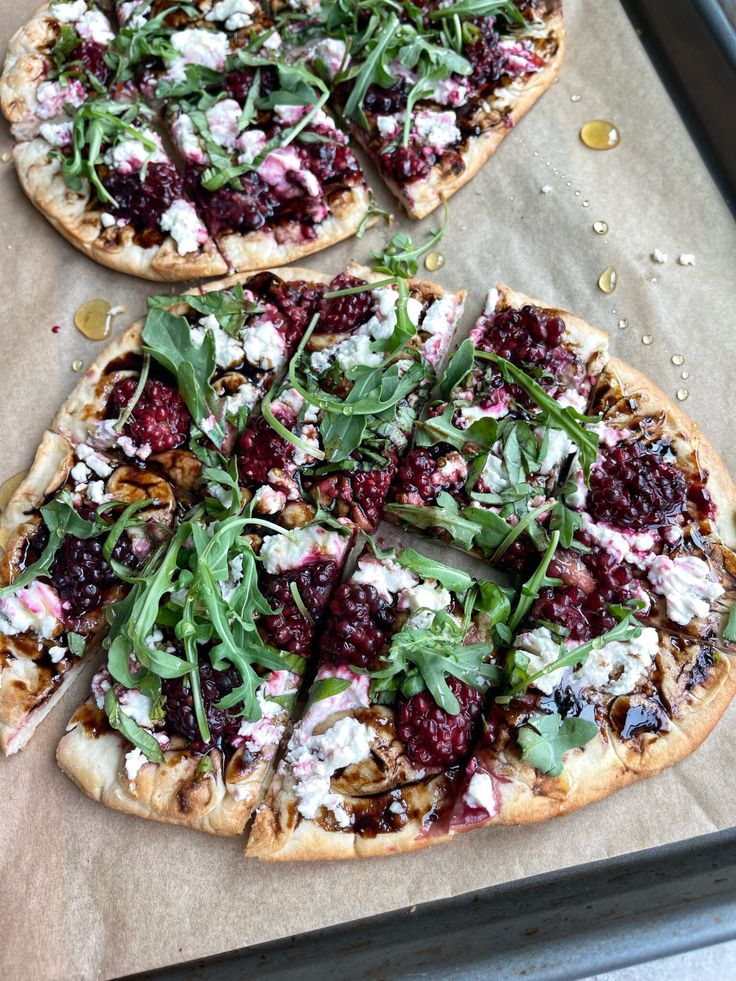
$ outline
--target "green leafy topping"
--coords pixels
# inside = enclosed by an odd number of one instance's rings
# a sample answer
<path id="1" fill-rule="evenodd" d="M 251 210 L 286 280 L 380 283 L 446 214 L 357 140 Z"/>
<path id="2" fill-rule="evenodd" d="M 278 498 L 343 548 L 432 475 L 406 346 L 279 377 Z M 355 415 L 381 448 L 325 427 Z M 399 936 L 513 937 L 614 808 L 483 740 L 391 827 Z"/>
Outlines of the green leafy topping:
<path id="1" fill-rule="evenodd" d="M 447 227 L 449 212 L 445 201 L 443 225 L 439 228 L 432 230 L 430 238 L 424 245 L 415 247 L 410 236 L 405 233 L 399 233 L 394 236 L 384 250 L 373 253 L 375 271 L 403 279 L 413 278 L 417 274 L 421 257 L 439 243 L 444 236 Z"/>
<path id="2" fill-rule="evenodd" d="M 473 585 L 473 578 L 468 574 L 425 556 L 410 548 L 405 548 L 398 554 L 397 559 L 398 564 L 414 573 L 423 579 L 430 579 L 438 581 L 445 588 L 462 594 Z"/>
<path id="3" fill-rule="evenodd" d="M 547 715 L 534 715 L 518 730 L 517 739 L 522 751 L 522 760 L 541 772 L 558 777 L 563 771 L 563 754 L 569 750 L 583 746 L 592 740 L 598 733 L 598 728 L 595 722 L 576 717 L 562 719 L 559 714 L 554 713 Z"/>
<path id="4" fill-rule="evenodd" d="M 440 383 L 440 390 L 444 399 L 449 398 L 454 389 L 458 387 L 471 371 L 474 365 L 475 351 L 472 340 L 468 337 L 460 345 L 448 364 Z"/>
<path id="5" fill-rule="evenodd" d="M 436 504 L 431 506 L 398 504 L 389 504 L 386 510 L 400 520 L 420 529 L 439 529 L 447 532 L 459 546 L 469 551 L 473 548 L 474 541 L 480 529 L 477 522 L 466 518 L 460 513 L 457 501 L 448 493 L 444 491 L 438 495 Z"/>
<path id="6" fill-rule="evenodd" d="M 80 634 L 70 630 L 66 635 L 66 645 L 71 653 L 77 656 L 82 656 L 86 647 L 86 638 Z"/>
<path id="7" fill-rule="evenodd" d="M 337 695 L 351 687 L 351 680 L 332 677 L 317 680 L 310 690 L 307 706 L 307 709 L 317 702 Z"/>
<path id="8" fill-rule="evenodd" d="M 558 585 L 560 581 L 547 576 L 548 569 L 559 543 L 559 532 L 555 531 L 552 535 L 548 546 L 537 568 L 529 579 L 522 585 L 517 603 L 508 625 L 510 631 L 514 632 L 528 612 L 542 588 L 553 585 Z"/>
<path id="9" fill-rule="evenodd" d="M 208 329 L 205 333 L 201 347 L 197 348 L 193 342 L 190 326 L 185 317 L 175 315 L 155 305 L 148 313 L 142 334 L 144 351 L 161 364 L 176 377 L 180 393 L 195 422 L 217 446 L 221 445 L 226 433 L 222 424 L 222 403 L 210 383 L 216 367 L 214 335 Z"/>
<path id="10" fill-rule="evenodd" d="M 736 603 L 734 603 L 730 609 L 727 623 L 723 631 L 723 639 L 729 642 L 736 642 Z"/>
<path id="11" fill-rule="evenodd" d="M 141 750 L 150 762 L 161 763 L 166 762 L 160 745 L 151 733 L 142 727 L 122 709 L 112 688 L 105 696 L 104 708 L 111 727 L 119 731 L 128 741 Z"/>

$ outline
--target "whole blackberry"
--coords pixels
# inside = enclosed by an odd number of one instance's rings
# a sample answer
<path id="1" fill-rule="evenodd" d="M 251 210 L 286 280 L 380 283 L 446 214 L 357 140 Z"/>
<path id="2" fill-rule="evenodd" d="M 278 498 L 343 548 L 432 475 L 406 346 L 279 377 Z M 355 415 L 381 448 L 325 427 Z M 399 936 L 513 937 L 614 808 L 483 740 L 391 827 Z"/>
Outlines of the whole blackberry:
<path id="1" fill-rule="evenodd" d="M 314 620 L 320 619 L 337 577 L 337 566 L 335 562 L 326 560 L 309 564 L 297 571 L 265 577 L 262 587 L 263 593 L 273 608 L 281 608 L 275 615 L 264 617 L 264 623 L 277 647 L 305 656 L 309 656 L 316 626 L 303 616 L 294 600 L 291 590 L 291 582 L 295 583 L 302 601 Z"/>
<path id="2" fill-rule="evenodd" d="M 183 183 L 180 175 L 172 163 L 165 161 L 147 163 L 145 179 L 141 180 L 140 174 L 136 169 L 126 175 L 116 170 L 110 170 L 102 179 L 103 185 L 117 203 L 106 205 L 106 209 L 114 215 L 125 219 L 131 223 L 136 230 L 158 229 L 159 220 L 175 199 L 182 197 L 183 191 Z"/>
<path id="3" fill-rule="evenodd" d="M 124 427 L 124 432 L 139 446 L 150 445 L 152 452 L 157 453 L 176 448 L 182 445 L 188 437 L 191 417 L 181 396 L 176 389 L 160 381 L 149 378 Z M 131 376 L 117 382 L 113 390 L 113 404 L 118 413 L 123 412 L 133 397 L 139 381 Z"/>
<path id="4" fill-rule="evenodd" d="M 347 583 L 339 586 L 329 606 L 330 617 L 323 635 L 322 653 L 335 663 L 346 663 L 363 667 L 369 666 L 381 651 L 387 639 L 387 633 L 395 619 L 396 613 L 391 603 L 372 586 L 355 583 Z"/>
<path id="5" fill-rule="evenodd" d="M 468 473 L 459 470 L 454 474 L 447 476 L 439 472 L 439 460 L 453 450 L 446 444 L 437 444 L 431 447 L 422 447 L 413 449 L 405 456 L 398 469 L 394 483 L 392 497 L 400 503 L 433 503 L 441 491 L 460 492 Z"/>
<path id="6" fill-rule="evenodd" d="M 405 746 L 407 754 L 414 764 L 420 766 L 449 766 L 459 761 L 469 752 L 476 722 L 482 708 L 483 694 L 451 675 L 447 680 L 447 684 L 460 703 L 460 712 L 455 716 L 450 715 L 437 705 L 429 692 L 425 690 L 400 703 L 398 710 L 398 733 Z"/>
<path id="7" fill-rule="evenodd" d="M 353 498 L 356 504 L 360 507 L 371 526 L 375 527 L 379 522 L 392 476 L 391 468 L 383 470 L 358 471 L 351 475 L 350 480 Z"/>
<path id="8" fill-rule="evenodd" d="M 330 299 L 321 299 L 318 306 L 320 317 L 316 327 L 316 333 L 348 333 L 354 331 L 371 316 L 374 308 L 374 301 L 370 289 L 360 292 Z M 327 293 L 366 285 L 366 281 L 347 274 L 341 273 L 330 282 Z"/>
<path id="9" fill-rule="evenodd" d="M 259 417 L 250 422 L 240 437 L 237 452 L 239 471 L 244 481 L 256 485 L 266 484 L 268 479 L 268 471 L 275 468 L 284 469 L 291 461 L 294 455 L 294 446 L 274 431 L 264 417 Z"/>
<path id="10" fill-rule="evenodd" d="M 247 289 L 254 293 L 260 305 L 265 301 L 266 309 L 271 303 L 286 320 L 286 338 L 287 346 L 290 350 L 301 336 L 314 315 L 324 287 L 301 280 L 288 282 L 272 274 L 263 272 L 251 277 L 245 285 Z"/>
<path id="11" fill-rule="evenodd" d="M 241 721 L 239 717 L 216 707 L 215 703 L 240 685 L 239 673 L 232 668 L 222 671 L 215 671 L 208 662 L 199 665 L 200 682 L 206 717 L 212 739 L 207 743 L 202 741 L 194 710 L 193 701 L 188 680 L 181 678 L 163 680 L 162 687 L 165 698 L 165 711 L 167 728 L 181 735 L 191 743 L 191 748 L 198 752 L 205 752 L 213 746 L 231 742 L 238 733 Z"/>
<path id="12" fill-rule="evenodd" d="M 111 566 L 103 556 L 103 539 L 81 539 L 71 535 L 66 535 L 59 549 L 49 572 L 49 577 L 61 600 L 65 621 L 71 620 L 102 605 L 105 590 L 119 581 Z M 127 536 L 122 535 L 112 553 L 114 559 L 131 568 L 138 564 Z M 40 542 L 45 539 L 39 528 Z"/>
<path id="13" fill-rule="evenodd" d="M 640 530 L 672 524 L 687 508 L 688 487 L 684 475 L 674 464 L 666 461 L 654 450 L 641 443 L 636 442 L 616 445 L 591 471 L 588 507 L 595 520 L 608 522 L 616 526 Z"/>
<path id="14" fill-rule="evenodd" d="M 261 229 L 274 214 L 278 206 L 278 202 L 269 187 L 259 176 L 256 171 L 249 171 L 239 178 L 242 185 L 242 191 L 227 186 L 210 193 L 198 195 L 198 203 L 212 235 L 224 232 L 247 232 Z M 199 180 L 199 175 L 193 173 L 193 179 Z"/>

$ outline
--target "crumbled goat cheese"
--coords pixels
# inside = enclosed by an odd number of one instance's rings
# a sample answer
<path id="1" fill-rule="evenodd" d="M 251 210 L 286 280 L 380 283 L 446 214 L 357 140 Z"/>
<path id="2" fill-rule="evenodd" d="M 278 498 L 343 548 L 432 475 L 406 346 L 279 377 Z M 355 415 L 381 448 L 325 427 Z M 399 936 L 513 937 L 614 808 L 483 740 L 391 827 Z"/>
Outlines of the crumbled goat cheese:
<path id="1" fill-rule="evenodd" d="M 410 590 L 418 585 L 419 580 L 411 571 L 400 566 L 395 560 L 388 558 L 380 560 L 372 556 L 365 556 L 359 560 L 358 567 L 350 580 L 355 583 L 374 586 L 379 593 L 392 601 L 393 595 L 403 591 Z"/>
<path id="2" fill-rule="evenodd" d="M 688 625 L 694 617 L 702 618 L 708 615 L 712 603 L 724 593 L 724 588 L 718 581 L 710 577 L 710 568 L 705 561 L 695 556 L 682 556 L 672 559 L 664 555 L 658 555 L 651 560 L 647 574 L 655 592 L 666 598 L 667 617 L 674 622 L 681 625 Z"/>
<path id="3" fill-rule="evenodd" d="M 213 335 L 215 346 L 215 356 L 216 364 L 225 369 L 241 363 L 244 357 L 244 350 L 239 341 L 224 330 L 214 314 L 212 314 L 199 318 L 198 325 L 191 327 L 191 337 L 193 345 L 201 349 L 205 336 L 209 332 Z"/>
<path id="4" fill-rule="evenodd" d="M 434 149 L 440 152 L 449 146 L 460 141 L 462 137 L 459 129 L 456 124 L 456 114 L 452 111 L 437 112 L 430 110 L 421 110 L 415 114 L 413 121 L 413 128 L 422 140 Z"/>
<path id="5" fill-rule="evenodd" d="M 49 585 L 34 579 L 28 585 L 0 598 L 0 634 L 11 636 L 27 632 L 31 632 L 45 639 L 49 639 L 54 636 L 62 616 L 61 600 L 55 590 Z"/>
<path id="6" fill-rule="evenodd" d="M 168 74 L 171 79 L 177 81 L 185 81 L 187 65 L 193 64 L 219 71 L 223 70 L 231 46 L 226 34 L 203 29 L 191 28 L 173 34 L 169 39 L 172 46 L 180 55 L 170 63 Z"/>
<path id="7" fill-rule="evenodd" d="M 651 259 L 655 262 L 661 264 L 666 263 L 669 256 L 658 249 L 654 249 L 651 255 Z"/>
<path id="8" fill-rule="evenodd" d="M 139 748 L 135 747 L 134 749 L 126 753 L 124 765 L 127 777 L 131 783 L 135 782 L 137 776 L 142 767 L 149 762 L 147 758 Z"/>
<path id="9" fill-rule="evenodd" d="M 69 120 L 58 123 L 43 123 L 40 127 L 40 135 L 44 139 L 52 146 L 60 148 L 70 145 L 72 140 L 72 133 L 73 121 Z"/>
<path id="10" fill-rule="evenodd" d="M 193 205 L 183 199 L 176 199 L 161 217 L 159 223 L 162 230 L 170 233 L 177 246 L 177 253 L 182 256 L 198 250 L 199 246 L 206 242 L 208 237 L 206 229 L 200 220 Z"/>
<path id="11" fill-rule="evenodd" d="M 253 23 L 253 15 L 256 9 L 255 4 L 248 0 L 219 0 L 205 17 L 206 21 L 224 21 L 225 30 L 235 31 L 248 26 Z"/>
<path id="12" fill-rule="evenodd" d="M 483 809 L 491 816 L 497 812 L 498 808 L 494 792 L 492 779 L 490 775 L 484 772 L 476 771 L 472 776 L 464 795 L 463 800 L 469 807 Z"/>
<path id="13" fill-rule="evenodd" d="M 286 341 L 278 325 L 266 317 L 261 317 L 245 328 L 240 332 L 245 351 L 246 358 L 251 365 L 267 370 L 275 370 L 280 368 L 286 360 Z"/>
<path id="14" fill-rule="evenodd" d="M 234 148 L 238 135 L 238 125 L 242 110 L 239 104 L 233 99 L 225 99 L 217 102 L 205 111 L 205 116 L 210 134 L 215 142 L 219 145 L 230 149 Z"/>
<path id="15" fill-rule="evenodd" d="M 350 537 L 315 525 L 311 525 L 267 537 L 261 548 L 260 557 L 267 573 L 274 574 L 299 568 L 316 558 L 329 557 L 341 560 L 346 550 Z"/>
<path id="16" fill-rule="evenodd" d="M 695 266 L 695 256 L 692 254 L 681 254 L 678 258 L 678 263 L 683 266 Z"/>

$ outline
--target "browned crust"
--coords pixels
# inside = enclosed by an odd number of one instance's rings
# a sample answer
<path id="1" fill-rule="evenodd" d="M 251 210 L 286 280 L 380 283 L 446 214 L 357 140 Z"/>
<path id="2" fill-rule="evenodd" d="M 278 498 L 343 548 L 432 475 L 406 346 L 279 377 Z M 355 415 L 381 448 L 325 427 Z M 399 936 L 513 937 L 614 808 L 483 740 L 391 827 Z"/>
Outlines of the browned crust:
<path id="1" fill-rule="evenodd" d="M 683 409 L 646 376 L 635 368 L 617 358 L 610 358 L 605 373 L 613 376 L 626 394 L 638 394 L 642 396 L 638 408 L 645 413 L 657 414 L 662 413 L 666 421 L 666 431 L 673 439 L 673 449 L 686 460 L 690 448 L 694 449 L 697 459 L 708 473 L 707 485 L 718 507 L 718 531 L 722 539 L 729 548 L 736 548 L 736 486 L 726 466 L 713 446 L 697 424 Z"/>
<path id="2" fill-rule="evenodd" d="M 83 720 L 83 716 L 102 716 L 90 698 L 75 714 L 57 748 L 56 757 L 60 767 L 85 794 L 113 810 L 143 818 L 192 828 L 216 835 L 230 836 L 241 834 L 258 794 L 246 782 L 244 799 L 237 801 L 231 794 L 227 777 L 222 768 L 222 756 L 217 750 L 211 753 L 212 772 L 204 774 L 196 774 L 200 758 L 185 751 L 166 751 L 166 764 L 145 764 L 131 783 L 125 773 L 125 757 L 129 747 L 122 737 L 108 729 L 92 735 Z"/>
<path id="3" fill-rule="evenodd" d="M 384 856 L 420 850 L 431 845 L 445 843 L 453 837 L 450 832 L 427 835 L 419 818 L 410 820 L 401 830 L 365 837 L 353 832 L 336 832 L 327 830 L 316 821 L 300 819 L 293 828 L 282 828 L 284 802 L 291 803 L 290 795 L 286 794 L 280 801 L 274 785 L 269 792 L 266 802 L 259 808 L 247 841 L 246 856 L 266 861 L 287 861 L 338 860 Z M 440 775 L 426 781 L 428 798 L 441 791 L 444 777 Z"/>
<path id="4" fill-rule="evenodd" d="M 497 813 L 482 822 L 457 828 L 459 832 L 486 825 L 532 824 L 569 813 L 602 799 L 624 787 L 661 772 L 695 752 L 713 729 L 729 705 L 736 691 L 736 665 L 730 657 L 722 654 L 721 676 L 712 688 L 704 687 L 696 691 L 681 715 L 673 720 L 668 732 L 643 736 L 639 745 L 628 747 L 609 727 L 585 748 L 568 752 L 565 757 L 565 770 L 559 778 L 544 777 L 515 757 L 494 764 L 493 769 L 500 805 Z M 661 647 L 666 648 L 669 640 L 663 631 Z"/>
<path id="5" fill-rule="evenodd" d="M 9 40 L 0 82 L 0 108 L 9 122 L 14 136 L 19 139 L 30 139 L 37 134 L 41 121 L 36 114 L 36 92 L 38 85 L 46 79 L 51 62 L 44 52 L 54 37 L 48 3 L 43 3 L 31 17 Z"/>
<path id="6" fill-rule="evenodd" d="M 336 211 L 320 223 L 318 233 L 314 241 L 298 240 L 279 242 L 274 231 L 266 229 L 245 234 L 233 233 L 217 235 L 217 245 L 230 267 L 238 271 L 254 271 L 281 266 L 327 248 L 356 234 L 369 211 L 372 198 L 366 186 L 358 186 L 350 189 L 347 198 Z M 375 224 L 375 218 L 368 224 Z"/>
<path id="7" fill-rule="evenodd" d="M 13 152 L 14 162 L 21 186 L 32 203 L 67 241 L 96 261 L 115 270 L 153 281 L 170 282 L 227 273 L 227 265 L 210 240 L 189 256 L 179 256 L 172 238 L 167 236 L 161 245 L 145 248 L 135 243 L 133 230 L 129 226 L 104 228 L 100 218 L 103 210 L 91 208 L 91 193 L 87 183 L 83 182 L 81 192 L 75 192 L 68 187 L 63 177 L 59 158 L 50 156 L 50 146 L 43 140 L 39 138 L 15 145 Z"/>
<path id="8" fill-rule="evenodd" d="M 427 179 L 407 185 L 401 185 L 381 174 L 383 182 L 401 202 L 408 215 L 417 220 L 427 216 L 471 180 L 494 154 L 513 128 L 501 123 L 477 137 L 470 137 L 460 152 L 465 167 L 459 175 L 442 176 L 440 165 L 435 166 Z M 515 88 L 518 94 L 507 114 L 516 125 L 549 88 L 558 76 L 566 49 L 561 4 L 554 4 L 554 11 L 549 18 L 550 37 L 557 41 L 558 46 L 554 56 L 547 66 L 540 72 L 530 76 Z M 351 130 L 366 152 L 375 160 L 376 155 L 367 142 L 365 133 L 359 126 L 352 126 Z"/>

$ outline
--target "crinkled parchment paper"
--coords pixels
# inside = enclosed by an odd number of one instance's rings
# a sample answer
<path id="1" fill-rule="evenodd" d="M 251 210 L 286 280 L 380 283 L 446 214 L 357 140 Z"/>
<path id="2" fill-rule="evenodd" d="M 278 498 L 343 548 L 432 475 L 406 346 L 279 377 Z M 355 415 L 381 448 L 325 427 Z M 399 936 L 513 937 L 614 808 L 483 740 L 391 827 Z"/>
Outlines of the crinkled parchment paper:
<path id="1" fill-rule="evenodd" d="M 735 779 L 736 710 L 732 708 L 699 752 L 671 770 L 566 818 L 526 829 L 489 829 L 464 835 L 453 844 L 407 856 L 349 864 L 260 865 L 243 859 L 240 839 L 222 840 L 117 815 L 86 799 L 55 766 L 54 747 L 89 681 L 90 667 L 21 754 L 0 763 L 0 977 L 109 977 L 196 958 L 522 877 L 706 833 L 736 824 L 736 795 L 726 791 Z M 732 415 L 736 337 L 733 296 L 736 235 L 729 213 L 617 0 L 566 0 L 569 54 L 560 80 L 507 140 L 485 170 L 450 202 L 450 227 L 441 247 L 447 265 L 436 276 L 445 287 L 470 287 L 464 330 L 478 312 L 486 286 L 502 279 L 518 289 L 572 310 L 610 331 L 613 351 L 650 374 L 668 394 L 687 387 L 687 407 L 728 461 L 736 445 Z M 77 378 L 70 368 L 76 358 L 88 362 L 98 350 L 71 325 L 75 308 L 86 299 L 102 297 L 129 310 L 115 322 L 118 331 L 144 311 L 144 299 L 156 287 L 98 267 L 64 242 L 22 196 L 10 164 L 0 164 L 0 351 L 0 480 L 29 465 L 40 433 Z M 382 228 L 310 260 L 315 269 L 337 272 L 349 258 L 365 261 L 386 235 Z M 621 127 L 622 143 L 610 153 L 588 150 L 577 138 L 581 123 L 601 116 Z M 19 0 L 0 11 L 0 34 L 5 39 L 31 14 L 38 0 Z M 598 275 L 610 263 L 618 271 L 619 285 L 610 297 L 597 290 Z M 419 241 L 436 222 L 432 216 L 420 226 L 400 221 Z M 611 226 L 605 237 L 592 232 L 597 218 Z M 682 252 L 695 255 L 694 268 L 676 263 Z M 0 154 L 11 147 L 5 126 L 0 131 Z M 649 258 L 654 248 L 669 256 L 661 266 Z M 673 354 L 685 355 L 684 366 L 672 365 Z"/>

